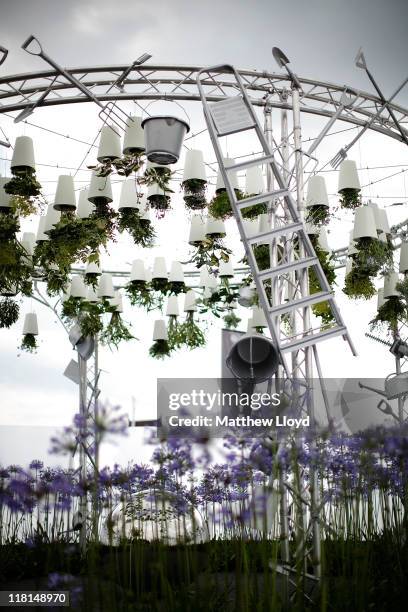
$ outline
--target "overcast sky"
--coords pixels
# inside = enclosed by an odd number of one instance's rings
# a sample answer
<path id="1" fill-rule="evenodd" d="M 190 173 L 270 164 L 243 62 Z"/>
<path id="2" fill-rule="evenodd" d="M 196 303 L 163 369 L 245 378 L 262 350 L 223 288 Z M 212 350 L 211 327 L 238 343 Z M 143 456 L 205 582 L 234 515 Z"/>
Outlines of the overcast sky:
<path id="1" fill-rule="evenodd" d="M 301 76 L 351 85 L 371 92 L 365 74 L 354 67 L 355 54 L 362 45 L 369 65 L 386 95 L 390 95 L 407 75 L 408 41 L 406 31 L 408 20 L 408 3 L 404 1 L 362 0 L 294 0 L 286 3 L 267 0 L 244 1 L 208 0 L 202 2 L 182 0 L 152 2 L 89 0 L 64 2 L 44 1 L 1 0 L 0 44 L 9 50 L 9 56 L 0 70 L 1 75 L 42 70 L 45 66 L 41 59 L 30 56 L 19 47 L 31 33 L 38 37 L 47 53 L 60 64 L 68 67 L 117 64 L 128 65 L 143 52 L 152 53 L 154 63 L 205 65 L 228 62 L 240 67 L 278 71 L 271 54 L 271 46 L 279 46 L 290 59 L 293 70 Z M 2 385 L 0 423 L 7 425 L 63 425 L 76 412 L 77 392 L 75 385 L 60 376 L 72 354 L 63 331 L 47 311 L 25 303 L 23 311 L 35 307 L 41 321 L 41 344 L 38 356 L 18 355 L 16 348 L 16 327 L 9 331 L 0 330 L 0 381 Z M 124 346 L 119 353 L 102 352 L 103 390 L 106 397 L 130 410 L 132 396 L 136 397 L 139 417 L 153 416 L 156 376 L 194 375 L 198 370 L 207 376 L 217 376 L 220 368 L 218 332 L 210 332 L 208 348 L 180 355 L 160 365 L 145 356 L 150 342 L 152 318 L 138 312 L 127 315 L 141 341 Z M 374 315 L 375 305 L 361 307 L 340 298 L 343 314 L 360 350 L 356 366 L 340 339 L 322 348 L 322 361 L 329 375 L 373 375 L 391 372 L 392 360 L 383 347 L 365 340 L 366 322 Z M 32 121 L 89 140 L 94 135 L 97 113 L 90 105 L 79 105 L 83 108 L 37 110 Z M 1 124 L 11 139 L 20 133 L 27 133 L 35 138 L 37 160 L 76 166 L 84 149 L 40 133 L 0 117 Z M 407 148 L 370 135 L 356 150 L 354 157 L 361 166 L 385 163 L 407 163 Z M 407 195 L 402 177 L 365 191 L 363 195 L 377 197 L 382 205 Z M 0 463 L 18 459 L 19 445 L 27 456 L 26 431 L 17 444 L 9 445 L 0 454 Z M 129 251 L 129 241 L 123 239 L 112 255 L 128 263 L 135 255 Z M 345 245 L 352 221 L 346 217 L 332 237 Z M 41 180 L 51 191 L 56 172 L 41 169 Z M 390 209 L 390 220 L 395 222 L 407 216 L 406 211 Z M 380 175 L 368 171 L 360 178 L 368 183 Z M 329 193 L 336 193 L 336 177 L 328 177 Z M 396 101 L 408 105 L 408 95 L 405 91 Z M 345 145 L 343 137 L 333 140 L 333 147 Z M 9 429 L 2 434 L 10 440 Z M 177 219 L 169 220 L 176 228 Z M 42 438 L 36 449 L 44 445 Z M 2 174 L 8 170 L 5 162 Z"/>

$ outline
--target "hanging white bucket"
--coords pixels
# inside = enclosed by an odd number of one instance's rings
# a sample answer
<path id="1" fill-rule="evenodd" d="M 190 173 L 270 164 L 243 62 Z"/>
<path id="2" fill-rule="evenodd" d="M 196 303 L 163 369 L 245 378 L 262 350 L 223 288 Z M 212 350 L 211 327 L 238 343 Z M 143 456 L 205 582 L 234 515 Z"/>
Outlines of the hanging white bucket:
<path id="1" fill-rule="evenodd" d="M 326 252 L 330 253 L 331 251 L 328 241 L 328 238 L 326 228 L 322 227 L 321 227 L 319 231 L 318 239 L 318 243 L 321 248 Z"/>
<path id="2" fill-rule="evenodd" d="M 399 270 L 402 274 L 408 272 L 408 242 L 402 242 L 401 244 L 400 255 L 399 266 Z"/>
<path id="3" fill-rule="evenodd" d="M 88 262 L 85 270 L 85 274 L 88 275 L 96 275 L 101 276 L 102 272 L 100 265 L 94 262 Z"/>
<path id="4" fill-rule="evenodd" d="M 206 286 L 206 288 L 213 290 L 217 289 L 218 284 L 217 279 L 213 274 L 208 274 Z"/>
<path id="5" fill-rule="evenodd" d="M 191 219 L 189 237 L 188 241 L 190 245 L 194 246 L 202 242 L 205 238 L 206 223 L 204 219 L 199 215 L 193 215 Z"/>
<path id="6" fill-rule="evenodd" d="M 146 280 L 146 275 L 145 266 L 143 260 L 139 259 L 133 260 L 130 277 L 130 282 L 135 281 L 140 281 L 145 282 Z"/>
<path id="7" fill-rule="evenodd" d="M 318 236 L 320 231 L 319 227 L 311 223 L 307 223 L 306 221 L 305 226 L 305 230 L 308 236 Z"/>
<path id="8" fill-rule="evenodd" d="M 185 121 L 176 117 L 166 116 L 152 116 L 143 120 L 141 124 L 145 134 L 146 152 L 148 160 L 154 162 L 165 165 L 176 163 L 179 158 L 182 144 L 185 136 L 190 130 L 189 124 Z"/>
<path id="9" fill-rule="evenodd" d="M 257 218 L 255 219 L 242 219 L 242 221 L 244 228 L 245 233 L 248 238 L 249 238 L 259 233 L 259 219 Z"/>
<path id="10" fill-rule="evenodd" d="M 84 189 L 80 191 L 78 201 L 77 216 L 82 219 L 86 219 L 93 213 L 95 209 L 93 204 L 88 200 L 89 189 Z"/>
<path id="11" fill-rule="evenodd" d="M 259 233 L 263 233 L 267 232 L 271 230 L 271 221 L 270 217 L 268 213 L 263 213 L 258 217 L 259 227 Z"/>
<path id="12" fill-rule="evenodd" d="M 383 295 L 385 299 L 392 297 L 399 297 L 400 293 L 396 289 L 396 285 L 399 281 L 399 276 L 397 272 L 391 272 L 390 274 L 384 277 L 384 291 Z"/>
<path id="13" fill-rule="evenodd" d="M 339 170 L 338 193 L 342 193 L 343 189 L 351 189 L 361 191 L 361 189 L 356 163 L 355 161 L 346 159 L 341 164 Z"/>
<path id="14" fill-rule="evenodd" d="M 204 266 L 200 268 L 199 287 L 203 288 L 207 286 L 209 281 L 209 274 L 207 268 Z"/>
<path id="15" fill-rule="evenodd" d="M 47 210 L 45 218 L 44 233 L 47 234 L 58 224 L 61 218 L 61 212 L 54 209 L 53 205 L 49 204 Z"/>
<path id="16" fill-rule="evenodd" d="M 20 136 L 16 138 L 10 167 L 13 174 L 24 173 L 28 171 L 35 170 L 35 163 L 33 142 L 31 138 L 27 136 Z"/>
<path id="17" fill-rule="evenodd" d="M 177 261 L 173 261 L 171 265 L 171 267 L 169 277 L 169 282 L 180 283 L 184 283 L 184 275 L 183 268 L 181 263 Z"/>
<path id="18" fill-rule="evenodd" d="M 384 305 L 386 301 L 384 297 L 384 290 L 383 288 L 379 288 L 377 294 L 377 310 L 378 310 Z"/>
<path id="19" fill-rule="evenodd" d="M 113 283 L 111 274 L 103 273 L 100 278 L 98 288 L 98 297 L 103 298 L 112 298 L 116 295 L 113 287 Z"/>
<path id="20" fill-rule="evenodd" d="M 229 179 L 233 188 L 234 189 L 239 190 L 238 176 L 236 170 L 228 173 Z M 220 170 L 218 170 L 216 185 L 216 193 L 217 193 L 226 189 L 222 175 Z M 225 167 L 230 167 L 236 164 L 234 158 L 224 157 L 223 160 Z"/>
<path id="21" fill-rule="evenodd" d="M 60 175 L 58 178 L 57 188 L 54 200 L 54 209 L 61 211 L 72 211 L 76 209 L 76 201 L 74 183 L 73 177 L 69 175 Z"/>
<path id="22" fill-rule="evenodd" d="M 99 302 L 99 298 L 96 290 L 91 286 L 89 286 L 87 292 L 87 298 L 86 296 L 87 301 L 91 303 L 95 303 Z"/>
<path id="23" fill-rule="evenodd" d="M 212 237 L 212 236 L 225 237 L 226 235 L 225 225 L 223 221 L 219 219 L 215 219 L 210 216 L 208 216 L 206 224 L 205 232 L 205 236 Z"/>
<path id="24" fill-rule="evenodd" d="M 222 278 L 233 278 L 234 274 L 232 263 L 230 261 L 226 262 L 222 260 L 220 261 L 219 270 L 219 277 Z"/>
<path id="25" fill-rule="evenodd" d="M 31 258 L 34 253 L 36 238 L 36 237 L 35 233 L 31 232 L 24 232 L 21 240 L 21 244 L 27 253 L 27 254 Z"/>
<path id="26" fill-rule="evenodd" d="M 252 166 L 247 169 L 245 181 L 245 194 L 258 195 L 264 192 L 265 188 L 264 180 L 262 170 L 262 168 L 258 166 Z"/>
<path id="27" fill-rule="evenodd" d="M 206 170 L 204 161 L 203 152 L 199 150 L 192 149 L 187 151 L 186 153 L 183 176 L 183 182 L 193 179 L 202 181 L 207 182 Z"/>
<path id="28" fill-rule="evenodd" d="M 123 146 L 123 153 L 126 155 L 134 155 L 142 153 L 145 151 L 144 133 L 142 126 L 142 121 L 141 117 L 136 116 L 132 116 L 128 119 L 125 132 Z"/>
<path id="29" fill-rule="evenodd" d="M 37 243 L 49 240 L 49 238 L 44 232 L 46 221 L 46 216 L 40 216 L 39 219 L 38 227 L 36 237 L 36 241 Z"/>
<path id="30" fill-rule="evenodd" d="M 110 299 L 109 302 L 112 307 L 116 309 L 114 310 L 119 313 L 123 313 L 123 299 L 121 294 L 120 291 L 115 291 L 115 295 L 114 298 Z"/>
<path id="31" fill-rule="evenodd" d="M 121 211 L 125 209 L 141 209 L 141 203 L 138 199 L 137 194 L 137 187 L 135 181 L 132 179 L 128 179 L 123 182 L 121 186 L 121 190 L 118 210 Z"/>
<path id="32" fill-rule="evenodd" d="M 168 335 L 165 321 L 163 319 L 159 319 L 154 322 L 153 337 L 153 341 L 156 341 L 163 340 L 167 341 L 168 337 Z"/>
<path id="33" fill-rule="evenodd" d="M 349 234 L 349 244 L 347 252 L 348 257 L 358 253 L 358 251 L 355 247 L 355 242 L 353 238 L 353 229 Z"/>
<path id="34" fill-rule="evenodd" d="M 7 194 L 4 189 L 4 185 L 10 181 L 12 179 L 5 177 L 0 177 L 0 211 L 2 212 L 6 212 L 9 210 L 10 206 L 10 198 L 11 198 L 10 194 Z"/>
<path id="35" fill-rule="evenodd" d="M 306 207 L 309 208 L 316 206 L 323 206 L 329 208 L 329 203 L 326 185 L 324 177 L 318 175 L 314 175 L 309 178 L 306 203 Z"/>
<path id="36" fill-rule="evenodd" d="M 347 257 L 346 261 L 345 272 L 345 276 L 346 276 L 351 272 L 353 264 L 353 262 L 351 258 Z"/>
<path id="37" fill-rule="evenodd" d="M 148 186 L 147 196 L 147 200 L 150 202 L 151 198 L 154 198 L 154 196 L 169 196 L 170 194 L 165 192 L 163 188 L 158 185 L 157 183 L 154 183 Z"/>
<path id="38" fill-rule="evenodd" d="M 97 156 L 97 160 L 102 163 L 107 161 L 111 161 L 117 159 L 121 157 L 121 144 L 119 135 L 113 126 L 109 125 L 104 125 L 101 131 L 99 143 Z"/>
<path id="39" fill-rule="evenodd" d="M 92 173 L 88 196 L 89 201 L 96 205 L 100 204 L 104 204 L 111 203 L 113 200 L 110 176 L 104 177 L 98 176 L 95 171 Z"/>
<path id="40" fill-rule="evenodd" d="M 263 310 L 258 306 L 253 306 L 252 311 L 252 323 L 253 327 L 256 327 L 267 328 L 268 326 Z"/>
<path id="41" fill-rule="evenodd" d="M 87 295 L 87 289 L 84 283 L 83 276 L 76 275 L 71 278 L 70 297 L 77 298 L 86 299 Z"/>
<path id="42" fill-rule="evenodd" d="M 367 205 L 369 207 L 373 210 L 377 231 L 380 234 L 390 235 L 390 229 L 387 214 L 385 210 L 381 208 L 375 203 L 370 201 Z"/>
<path id="43" fill-rule="evenodd" d="M 239 291 L 238 303 L 242 306 L 245 307 L 249 307 L 253 305 L 253 303 L 256 293 L 255 287 L 246 285 L 240 288 Z"/>
<path id="44" fill-rule="evenodd" d="M 252 317 L 248 319 L 247 326 L 247 333 L 249 334 L 256 333 L 256 331 Z"/>
<path id="45" fill-rule="evenodd" d="M 190 290 L 185 294 L 184 303 L 184 311 L 187 312 L 194 312 L 197 310 L 196 301 L 196 295 L 194 291 L 195 290 Z"/>
<path id="46" fill-rule="evenodd" d="M 23 335 L 29 334 L 34 335 L 38 335 L 38 326 L 37 315 L 34 313 L 27 313 L 25 316 L 23 330 Z"/>
<path id="47" fill-rule="evenodd" d="M 179 308 L 178 297 L 175 295 L 170 295 L 167 302 L 166 312 L 166 316 L 179 316 L 180 312 L 179 313 Z"/>
<path id="48" fill-rule="evenodd" d="M 357 240 L 361 238 L 377 238 L 377 231 L 373 209 L 367 206 L 360 206 L 355 211 L 353 237 L 354 240 Z"/>
<path id="49" fill-rule="evenodd" d="M 153 279 L 168 279 L 168 274 L 166 265 L 166 261 L 164 257 L 156 257 L 154 261 L 152 276 Z"/>

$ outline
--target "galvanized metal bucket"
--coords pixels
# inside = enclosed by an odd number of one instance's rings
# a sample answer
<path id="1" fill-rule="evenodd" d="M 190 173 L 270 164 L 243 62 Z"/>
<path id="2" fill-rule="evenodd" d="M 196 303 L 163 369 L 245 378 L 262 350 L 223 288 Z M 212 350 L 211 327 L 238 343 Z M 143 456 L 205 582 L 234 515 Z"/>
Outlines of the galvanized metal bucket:
<path id="1" fill-rule="evenodd" d="M 403 373 L 397 374 L 394 373 L 389 375 L 385 380 L 385 392 L 388 400 L 408 395 L 408 371 Z"/>
<path id="2" fill-rule="evenodd" d="M 149 161 L 165 165 L 176 163 L 179 159 L 181 148 L 185 135 L 190 129 L 188 123 L 181 119 L 170 116 L 152 116 L 143 120 L 142 125 L 145 132 L 145 136 L 146 154 Z"/>

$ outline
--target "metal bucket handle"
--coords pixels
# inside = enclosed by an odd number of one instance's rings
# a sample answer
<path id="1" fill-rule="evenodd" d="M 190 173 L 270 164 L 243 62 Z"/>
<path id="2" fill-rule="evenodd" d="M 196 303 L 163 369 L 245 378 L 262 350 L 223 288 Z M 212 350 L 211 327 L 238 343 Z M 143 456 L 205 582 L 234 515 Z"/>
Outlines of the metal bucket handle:
<path id="1" fill-rule="evenodd" d="M 143 109 L 142 114 L 142 121 L 143 119 L 143 113 L 147 113 L 145 114 L 149 117 L 153 116 L 146 110 L 151 106 L 151 105 L 158 102 L 163 100 L 174 103 L 175 104 L 181 108 L 185 115 L 187 119 L 187 123 L 191 126 L 191 120 L 187 112 L 183 106 L 176 100 L 169 100 L 165 95 L 159 100 L 153 100 Z"/>

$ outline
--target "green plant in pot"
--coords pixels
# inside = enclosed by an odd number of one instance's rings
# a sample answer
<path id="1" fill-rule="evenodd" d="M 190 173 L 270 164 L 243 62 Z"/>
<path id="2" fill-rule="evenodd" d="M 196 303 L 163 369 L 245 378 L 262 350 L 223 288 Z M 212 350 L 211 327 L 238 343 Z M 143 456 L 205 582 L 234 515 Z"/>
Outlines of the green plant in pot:
<path id="1" fill-rule="evenodd" d="M 27 252 L 17 239 L 16 234 L 20 227 L 17 217 L 13 214 L 6 214 L 0 213 L 0 294 L 18 293 L 20 292 L 27 296 L 32 294 L 32 266 Z"/>
<path id="2" fill-rule="evenodd" d="M 236 329 L 241 321 L 241 320 L 235 313 L 233 309 L 229 309 L 228 312 L 223 318 L 224 323 L 227 329 Z"/>
<path id="3" fill-rule="evenodd" d="M 328 206 L 319 204 L 308 207 L 305 219 L 306 222 L 314 225 L 320 227 L 328 224 L 330 220 L 330 210 Z"/>
<path id="4" fill-rule="evenodd" d="M 160 292 L 159 294 L 153 290 L 149 283 L 137 280 L 129 282 L 125 289 L 125 291 L 132 305 L 144 308 L 148 311 L 154 310 L 162 308 L 164 296 Z"/>
<path id="5" fill-rule="evenodd" d="M 194 318 L 194 312 L 191 311 L 187 313 L 186 320 L 179 325 L 179 339 L 180 345 L 184 345 L 191 349 L 197 348 L 205 345 L 205 337 L 202 331 L 199 326 L 195 323 Z"/>
<path id="6" fill-rule="evenodd" d="M 182 187 L 184 194 L 183 198 L 187 208 L 194 210 L 201 210 L 207 206 L 206 198 L 206 194 L 207 182 L 201 179 L 192 178 L 184 181 L 183 180 Z"/>
<path id="7" fill-rule="evenodd" d="M 378 309 L 376 317 L 369 323 L 372 330 L 382 325 L 387 324 L 391 329 L 395 329 L 398 325 L 399 320 L 407 320 L 408 311 L 406 303 L 398 296 L 392 296 L 384 300 L 384 302 Z"/>
<path id="8" fill-rule="evenodd" d="M 33 353 L 35 353 L 38 347 L 35 334 L 28 333 L 23 336 L 23 337 L 20 349 L 26 352 Z"/>
<path id="9" fill-rule="evenodd" d="M 102 177 L 106 177 L 115 172 L 119 175 L 127 177 L 136 171 L 136 173 L 142 168 L 144 161 L 144 153 L 140 152 L 133 152 L 135 153 L 123 155 L 122 157 L 113 159 L 107 159 L 97 165 L 88 166 L 88 168 L 95 171 L 98 176 Z"/>
<path id="10" fill-rule="evenodd" d="M 225 220 L 232 217 L 233 213 L 231 205 L 226 189 L 222 188 L 217 191 L 215 195 L 210 202 L 208 206 L 208 210 L 211 216 L 217 219 Z M 243 198 L 243 194 L 239 189 L 235 189 L 235 193 L 238 200 L 240 200 Z"/>
<path id="11" fill-rule="evenodd" d="M 158 359 L 162 359 L 170 355 L 172 350 L 168 340 L 163 339 L 155 340 L 149 350 L 149 355 L 154 358 Z"/>
<path id="12" fill-rule="evenodd" d="M 192 255 L 191 260 L 195 267 L 200 268 L 205 265 L 212 271 L 218 271 L 220 261 L 228 262 L 232 251 L 225 246 L 222 239 L 225 235 L 219 236 L 213 234 L 212 236 L 207 236 L 205 239 L 195 246 L 195 250 Z"/>
<path id="13" fill-rule="evenodd" d="M 5 297 L 0 300 L 0 328 L 9 328 L 13 325 L 18 321 L 20 308 L 17 302 L 9 297 Z"/>
<path id="14" fill-rule="evenodd" d="M 367 300 L 371 299 L 376 293 L 376 289 L 371 278 L 362 270 L 356 267 L 354 262 L 352 268 L 345 278 L 345 285 L 343 291 L 349 298 L 356 299 L 361 298 Z"/>
<path id="15" fill-rule="evenodd" d="M 323 249 L 318 242 L 317 236 L 311 237 L 311 241 L 322 268 L 324 274 L 331 289 L 333 290 L 333 288 L 336 283 L 336 275 L 331 254 Z M 324 301 L 319 303 L 312 305 L 312 310 L 315 315 L 321 319 L 323 324 L 327 325 L 335 320 L 328 301 Z M 309 268 L 309 288 L 310 294 L 321 292 L 322 290 L 318 277 L 314 268 Z"/>
<path id="16" fill-rule="evenodd" d="M 262 214 L 267 213 L 268 209 L 267 203 L 260 203 L 247 207 L 243 208 L 241 211 L 243 218 L 251 220 L 256 218 Z M 237 199 L 242 199 L 246 198 L 253 197 L 260 194 L 242 194 L 240 191 L 240 197 Z M 237 194 L 237 189 L 236 192 Z"/>
<path id="17" fill-rule="evenodd" d="M 128 231 L 136 245 L 139 245 L 145 248 L 149 248 L 153 246 L 155 236 L 155 232 L 153 226 L 149 220 L 141 218 L 139 210 L 134 208 L 124 208 L 119 212 L 118 221 L 118 228 L 119 232 Z"/>
<path id="18" fill-rule="evenodd" d="M 32 168 L 26 167 L 23 171 L 15 172 L 13 177 L 4 186 L 4 190 L 13 197 L 10 200 L 11 207 L 16 213 L 22 216 L 27 216 L 38 212 L 38 198 L 41 194 L 41 186 L 36 177 L 36 171 Z"/>
<path id="19" fill-rule="evenodd" d="M 392 246 L 388 241 L 384 242 L 376 238 L 364 237 L 355 241 L 355 246 L 357 253 L 352 256 L 356 266 L 359 270 L 364 271 L 367 275 L 374 276 L 382 269 L 387 269 L 392 267 L 393 259 L 393 250 Z"/>
<path id="20" fill-rule="evenodd" d="M 340 193 L 340 198 L 339 202 L 342 209 L 353 210 L 357 208 L 361 205 L 360 189 L 350 188 L 343 188 Z"/>
<path id="21" fill-rule="evenodd" d="M 126 325 L 122 319 L 120 312 L 116 311 L 112 312 L 110 320 L 107 326 L 102 333 L 100 337 L 101 343 L 110 347 L 115 346 L 113 347 L 118 348 L 119 344 L 123 341 L 129 341 L 135 338 L 131 333 Z"/>

